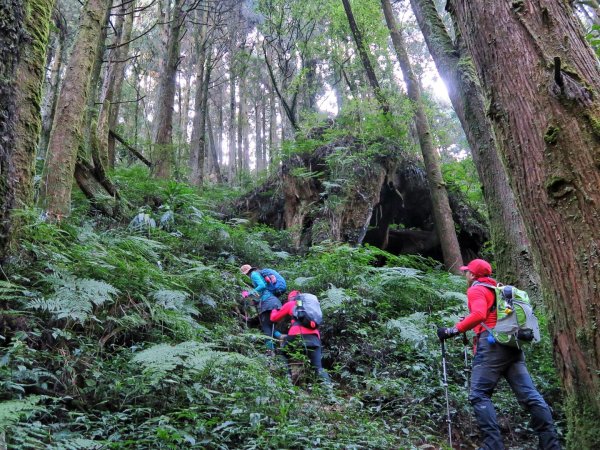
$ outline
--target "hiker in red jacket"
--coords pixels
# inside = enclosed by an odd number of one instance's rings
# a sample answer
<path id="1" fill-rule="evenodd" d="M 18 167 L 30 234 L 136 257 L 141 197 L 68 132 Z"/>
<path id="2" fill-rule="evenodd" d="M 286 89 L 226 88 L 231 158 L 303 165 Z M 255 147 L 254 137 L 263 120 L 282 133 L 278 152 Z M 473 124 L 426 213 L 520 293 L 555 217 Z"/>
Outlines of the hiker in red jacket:
<path id="1" fill-rule="evenodd" d="M 277 323 L 287 317 L 292 317 L 291 324 L 287 335 L 284 339 L 284 354 L 287 360 L 290 356 L 289 347 L 294 347 L 298 348 L 301 345 L 304 349 L 318 377 L 323 381 L 327 383 L 331 382 L 330 376 L 323 368 L 321 360 L 322 354 L 320 335 L 317 325 L 310 327 L 302 326 L 295 316 L 295 310 L 297 305 L 296 298 L 303 295 L 298 291 L 291 291 L 288 296 L 288 300 L 280 309 L 271 311 L 270 320 Z M 288 350 L 286 353 L 286 346 Z"/>
<path id="2" fill-rule="evenodd" d="M 467 293 L 469 315 L 452 327 L 440 327 L 437 332 L 439 339 L 444 340 L 472 329 L 476 334 L 475 342 L 476 352 L 473 362 L 469 400 L 473 407 L 476 419 L 484 438 L 480 450 L 503 450 L 504 447 L 491 397 L 501 376 L 506 379 L 521 405 L 531 413 L 531 427 L 539 435 L 539 450 L 556 450 L 561 448 L 558 439 L 549 407 L 534 386 L 526 367 L 524 354 L 521 349 L 500 344 L 493 339 L 489 332 L 480 324 L 485 323 L 491 330 L 496 324 L 497 317 L 496 308 L 496 295 L 491 289 L 481 285 L 472 285 L 476 281 L 496 286 L 497 282 L 490 277 L 492 273 L 491 265 L 486 260 L 476 259 L 460 268 L 465 274 L 468 288 Z"/>

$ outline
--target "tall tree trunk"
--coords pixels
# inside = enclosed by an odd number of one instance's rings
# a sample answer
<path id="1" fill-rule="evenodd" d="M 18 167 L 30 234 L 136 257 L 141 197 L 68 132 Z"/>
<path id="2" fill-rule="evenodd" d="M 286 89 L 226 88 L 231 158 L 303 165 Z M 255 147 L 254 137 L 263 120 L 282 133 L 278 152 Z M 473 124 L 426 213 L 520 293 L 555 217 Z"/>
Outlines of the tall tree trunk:
<path id="1" fill-rule="evenodd" d="M 106 100 L 110 101 L 107 130 L 116 130 L 120 109 L 121 93 L 126 74 L 127 62 L 126 60 L 129 53 L 130 42 L 132 34 L 135 5 L 135 0 L 130 4 L 124 4 L 122 12 L 125 16 L 120 42 L 115 54 L 113 66 L 110 74 L 112 85 L 112 89 L 109 93 Z M 106 133 L 106 153 L 108 156 L 108 163 L 110 168 L 114 168 L 116 160 L 115 143 L 115 139 L 110 133 Z M 103 122 L 99 119 L 99 125 Z M 104 138 L 104 133 L 100 138 Z M 102 141 L 100 145 L 105 145 Z M 129 6 L 129 12 L 126 11 Z"/>
<path id="2" fill-rule="evenodd" d="M 0 52 L 2 56 L 0 67 L 0 257 L 4 258 L 14 241 L 15 235 L 14 231 L 15 219 L 12 214 L 13 209 L 25 207 L 31 204 L 33 196 L 33 180 L 35 155 L 41 130 L 41 96 L 45 70 L 46 53 L 49 36 L 49 27 L 54 0 L 13 0 L 3 4 L 0 8 L 0 14 L 3 19 L 0 23 Z"/>
<path id="3" fill-rule="evenodd" d="M 489 120 L 486 115 L 483 94 L 470 57 L 462 44 L 462 39 L 458 33 L 456 46 L 452 41 L 442 20 L 432 0 L 411 0 L 412 7 L 430 52 L 445 83 L 453 106 L 461 123 L 472 151 L 473 160 L 481 182 L 489 216 L 491 240 L 493 244 L 497 278 L 508 284 L 514 284 L 526 288 L 539 303 L 541 295 L 538 275 L 533 266 L 533 261 L 523 221 L 517 207 L 513 192 L 510 188 L 504 167 L 497 152 L 494 134 Z"/>
<path id="4" fill-rule="evenodd" d="M 278 147 L 279 143 L 277 131 L 277 104 L 275 94 L 273 87 L 270 87 L 269 92 L 269 156 L 268 161 L 271 162 L 272 161 L 277 147 Z"/>
<path id="5" fill-rule="evenodd" d="M 317 112 L 317 102 L 316 102 L 318 86 L 317 79 L 317 60 L 311 57 L 307 59 L 305 64 L 306 78 L 306 90 L 305 94 L 306 98 L 306 108 L 312 113 Z"/>
<path id="6" fill-rule="evenodd" d="M 183 24 L 182 9 L 182 0 L 174 0 L 173 10 L 171 16 L 166 56 L 159 77 L 156 118 L 156 132 L 154 137 L 155 171 L 155 176 L 164 179 L 170 178 L 172 169 L 174 155 L 172 137 L 174 103 L 176 87 L 176 76 L 179 63 L 180 33 Z"/>
<path id="7" fill-rule="evenodd" d="M 42 116 L 42 129 L 39 147 L 39 155 L 45 157 L 54 116 L 56 111 L 56 107 L 60 86 L 60 79 L 67 50 L 66 41 L 67 34 L 66 23 L 62 19 L 58 19 L 54 21 L 58 30 L 55 41 L 55 46 L 49 78 L 46 82 L 43 95 Z"/>
<path id="8" fill-rule="evenodd" d="M 229 109 L 228 134 L 228 146 L 229 168 L 229 180 L 231 184 L 234 180 L 237 173 L 237 166 L 236 143 L 235 131 L 236 105 L 235 96 L 236 89 L 232 55 L 230 53 L 229 82 Z"/>
<path id="9" fill-rule="evenodd" d="M 354 40 L 362 62 L 368 80 L 379 103 L 384 114 L 388 114 L 390 110 L 389 104 L 379 84 L 363 40 L 362 34 L 357 25 L 350 5 L 349 0 L 342 0 L 344 8 Z"/>
<path id="10" fill-rule="evenodd" d="M 262 163 L 262 157 L 263 159 L 262 150 L 262 121 L 260 111 L 260 103 L 257 99 L 254 106 L 255 126 L 255 150 L 256 172 L 263 170 Z"/>
<path id="11" fill-rule="evenodd" d="M 267 166 L 267 153 L 267 130 L 266 126 L 267 122 L 266 117 L 266 92 L 263 92 L 261 96 L 260 102 L 261 124 L 261 146 L 260 150 L 261 158 L 261 170 L 264 170 Z"/>
<path id="12" fill-rule="evenodd" d="M 206 65 L 207 45 L 206 38 L 207 28 L 205 14 L 201 13 L 199 19 L 200 25 L 200 29 L 195 43 L 197 55 L 196 82 L 196 91 L 194 105 L 195 116 L 194 116 L 190 148 L 189 164 L 190 170 L 190 183 L 196 186 L 201 186 L 203 177 L 203 165 L 199 165 L 203 160 L 205 141 L 205 132 L 206 114 L 204 98 L 205 91 L 204 86 L 206 79 L 205 73 Z"/>
<path id="13" fill-rule="evenodd" d="M 121 56 L 119 44 L 121 43 L 124 30 L 125 18 L 125 14 L 128 4 L 121 4 L 121 0 L 113 0 L 113 8 L 122 5 L 118 9 L 114 24 L 115 34 L 107 54 L 107 60 L 105 74 L 100 92 L 100 97 L 99 101 L 100 105 L 95 133 L 96 133 L 94 144 L 100 160 L 104 168 L 109 168 L 108 142 L 109 136 L 109 124 L 108 122 L 111 105 L 114 100 L 114 87 L 116 79 L 118 73 L 123 72 L 116 68 L 117 62 Z"/>
<path id="14" fill-rule="evenodd" d="M 70 213 L 72 184 L 78 149 L 81 143 L 85 112 L 90 92 L 90 79 L 103 26 L 106 21 L 109 4 L 109 0 L 88 0 L 84 8 L 59 96 L 55 118 L 49 141 L 47 160 L 41 190 L 44 205 L 50 217 L 58 219 Z"/>
<path id="15" fill-rule="evenodd" d="M 213 122 L 214 142 L 217 157 L 216 159 L 219 169 L 219 173 L 221 171 L 223 159 L 223 149 L 222 144 L 223 144 L 224 104 L 224 97 L 223 82 L 212 86 L 213 91 L 216 91 L 216 94 L 211 96 L 211 100 L 213 101 L 213 107 L 209 109 L 216 114 L 216 123 Z M 222 70 L 219 70 L 215 78 L 218 79 L 223 79 L 223 74 Z M 221 173 L 219 174 L 220 177 L 222 181 Z"/>
<path id="16" fill-rule="evenodd" d="M 110 29 L 110 7 L 105 17 L 105 21 L 102 27 L 101 35 L 97 43 L 97 47 L 95 53 L 95 59 L 92 68 L 90 80 L 90 94 L 88 95 L 86 112 L 84 126 L 84 148 L 98 150 L 97 139 L 97 126 L 98 114 L 100 110 L 97 106 L 102 95 L 103 75 L 107 75 L 102 71 L 106 49 L 106 43 L 109 27 Z M 105 168 L 108 162 L 105 154 L 101 160 L 97 158 L 97 161 L 101 161 Z"/>
<path id="17" fill-rule="evenodd" d="M 210 178 L 214 177 L 214 181 L 218 183 L 222 183 L 222 178 L 219 164 L 217 147 L 214 135 L 214 131 L 212 121 L 209 114 L 207 116 L 207 126 L 209 142 L 210 162 L 208 167 L 208 171 Z"/>
<path id="18" fill-rule="evenodd" d="M 244 143 L 243 134 L 244 124 L 247 119 L 245 116 L 245 111 L 244 107 L 245 101 L 245 77 L 242 73 L 239 78 L 238 93 L 238 99 L 237 142 L 237 160 L 238 164 L 237 169 L 238 175 L 242 173 L 246 169 L 245 164 L 246 162 L 244 152 Z"/>
<path id="19" fill-rule="evenodd" d="M 244 171 L 248 172 L 250 168 L 249 141 L 249 131 L 250 127 L 247 101 L 248 95 L 247 78 L 247 74 L 245 74 L 240 78 L 239 97 L 239 117 L 238 122 L 239 126 L 238 135 L 238 139 L 241 141 L 240 150 L 243 166 L 242 165 Z"/>
<path id="20" fill-rule="evenodd" d="M 581 28 L 567 2 L 552 0 L 537 2 L 476 2 L 465 0 L 452 0 L 448 6 L 456 21 L 482 81 L 489 102 L 488 114 L 494 126 L 498 147 L 506 162 L 511 184 L 516 194 L 544 286 L 558 369 L 567 394 L 568 444 L 570 448 L 600 448 L 600 439 L 597 426 L 600 415 L 600 331 L 596 312 L 600 307 L 600 158 L 600 71 L 597 60 L 581 32 Z"/>
<path id="21" fill-rule="evenodd" d="M 436 229 L 441 245 L 445 265 L 448 270 L 456 274 L 460 274 L 460 268 L 463 264 L 445 183 L 442 175 L 439 155 L 433 145 L 430 128 L 421 97 L 421 88 L 412 68 L 407 52 L 404 38 L 398 28 L 391 5 L 389 0 L 381 0 L 383 10 L 386 21 L 407 88 L 408 96 L 413 103 L 417 133 L 425 165 L 429 188 L 431 196 Z"/>

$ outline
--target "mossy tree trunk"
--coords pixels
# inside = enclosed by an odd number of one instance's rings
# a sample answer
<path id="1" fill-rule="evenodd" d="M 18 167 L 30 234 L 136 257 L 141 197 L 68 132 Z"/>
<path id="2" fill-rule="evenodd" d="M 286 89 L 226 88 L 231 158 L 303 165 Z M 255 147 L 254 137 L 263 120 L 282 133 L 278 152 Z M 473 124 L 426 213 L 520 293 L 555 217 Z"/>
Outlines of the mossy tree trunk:
<path id="1" fill-rule="evenodd" d="M 542 2 L 504 1 L 475 2 L 467 0 L 452 0 L 447 6 L 456 20 L 484 87 L 489 105 L 488 114 L 494 126 L 498 147 L 506 163 L 511 185 L 516 195 L 530 239 L 545 291 L 557 366 L 567 395 L 568 443 L 570 448 L 600 448 L 600 432 L 597 425 L 600 418 L 600 332 L 598 320 L 600 300 L 600 71 L 597 60 L 581 32 L 581 28 L 568 2 L 552 0 Z"/>
<path id="2" fill-rule="evenodd" d="M 66 44 L 67 36 L 67 23 L 63 16 L 57 13 L 53 14 L 54 23 L 57 29 L 53 39 L 54 43 L 51 55 L 50 64 L 50 73 L 43 90 L 42 121 L 42 129 L 39 146 L 39 156 L 43 158 L 46 152 L 57 103 L 61 76 L 68 49 Z"/>
<path id="3" fill-rule="evenodd" d="M 41 130 L 41 97 L 49 34 L 49 28 L 54 0 L 3 0 L 0 4 L 0 53 L 2 57 L 0 64 L 0 256 L 5 256 L 15 238 L 15 220 L 12 214 L 13 209 L 28 206 L 32 203 L 34 162 Z"/>
<path id="4" fill-rule="evenodd" d="M 46 164 L 41 189 L 43 205 L 51 218 L 58 219 L 70 213 L 73 179 L 78 150 L 82 142 L 84 122 L 90 89 L 90 80 L 98 47 L 109 6 L 109 0 L 88 0 L 82 11 L 80 22 L 59 96 L 48 148 Z"/>
<path id="5" fill-rule="evenodd" d="M 176 89 L 176 79 L 177 71 L 180 60 L 180 33 L 183 25 L 182 0 L 174 0 L 173 10 L 172 10 L 166 54 L 159 78 L 156 117 L 156 133 L 154 137 L 155 157 L 155 177 L 166 179 L 171 177 L 174 156 L 172 136 L 173 124 L 174 101 Z"/>
<path id="6" fill-rule="evenodd" d="M 421 88 L 413 70 L 406 48 L 406 43 L 399 29 L 389 0 L 381 0 L 383 11 L 407 89 L 408 96 L 413 103 L 416 129 L 426 169 L 428 184 L 433 205 L 433 210 L 436 228 L 441 244 L 445 267 L 452 272 L 458 274 L 463 263 L 445 183 L 442 175 L 439 155 L 433 145 L 430 128 L 421 97 Z"/>
<path id="7" fill-rule="evenodd" d="M 437 68 L 447 87 L 451 102 L 464 130 L 471 149 L 474 163 L 477 169 L 488 211 L 491 239 L 494 246 L 497 278 L 508 284 L 513 284 L 526 288 L 538 301 L 540 296 L 539 277 L 535 271 L 523 221 L 517 207 L 513 192 L 510 188 L 504 167 L 496 150 L 496 145 L 491 123 L 486 115 L 484 97 L 471 59 L 459 33 L 453 42 L 432 0 L 411 0 L 411 4 L 418 23 Z"/>

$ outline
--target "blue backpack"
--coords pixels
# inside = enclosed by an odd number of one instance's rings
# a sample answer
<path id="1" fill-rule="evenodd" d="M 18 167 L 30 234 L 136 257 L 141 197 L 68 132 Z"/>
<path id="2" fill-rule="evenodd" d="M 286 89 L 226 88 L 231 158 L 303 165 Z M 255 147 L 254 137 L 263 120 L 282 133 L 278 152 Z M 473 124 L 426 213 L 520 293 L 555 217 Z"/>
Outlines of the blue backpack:
<path id="1" fill-rule="evenodd" d="M 267 286 L 267 290 L 272 293 L 276 296 L 282 295 L 287 289 L 287 285 L 285 279 L 276 271 L 272 269 L 263 269 L 259 271 L 265 281 Z"/>

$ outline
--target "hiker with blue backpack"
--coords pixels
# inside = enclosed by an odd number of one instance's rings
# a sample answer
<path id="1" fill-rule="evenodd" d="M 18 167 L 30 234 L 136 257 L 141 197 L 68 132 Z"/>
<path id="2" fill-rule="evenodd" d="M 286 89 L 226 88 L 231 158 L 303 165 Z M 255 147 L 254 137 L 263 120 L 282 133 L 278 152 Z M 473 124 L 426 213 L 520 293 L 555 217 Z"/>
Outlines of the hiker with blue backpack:
<path id="1" fill-rule="evenodd" d="M 474 259 L 466 266 L 459 268 L 464 272 L 467 282 L 467 295 L 469 314 L 463 319 L 451 327 L 438 327 L 437 334 L 441 341 L 472 330 L 476 333 L 469 400 L 474 409 L 475 417 L 484 439 L 479 450 L 501 450 L 505 448 L 502 439 L 491 397 L 501 376 L 505 378 L 522 406 L 526 408 L 531 415 L 531 426 L 539 438 L 539 449 L 548 450 L 561 449 L 549 407 L 534 386 L 525 364 L 525 359 L 522 346 L 533 340 L 539 340 L 539 330 L 526 293 L 510 286 L 502 287 L 491 277 L 492 267 L 486 260 Z"/>
<path id="2" fill-rule="evenodd" d="M 322 366 L 322 349 L 319 329 L 318 328 L 322 321 L 322 314 L 319 302 L 316 296 L 306 293 L 302 293 L 298 291 L 291 291 L 288 296 L 288 300 L 281 308 L 271 311 L 270 316 L 270 320 L 274 322 L 278 322 L 286 318 L 291 318 L 291 324 L 287 336 L 284 337 L 284 354 L 287 360 L 293 352 L 292 349 L 297 348 L 303 349 L 311 364 L 318 378 L 328 384 L 332 382 L 329 375 Z"/>
<path id="3" fill-rule="evenodd" d="M 259 323 L 264 334 L 271 338 L 266 344 L 268 350 L 272 352 L 275 348 L 273 340 L 281 338 L 281 333 L 275 329 L 275 325 L 270 319 L 271 311 L 282 307 L 279 297 L 285 293 L 287 286 L 284 278 L 276 271 L 272 269 L 257 269 L 247 264 L 240 266 L 240 271 L 245 275 L 249 276 L 253 285 L 253 289 L 249 291 L 244 290 L 241 294 L 243 298 L 252 298 L 257 307 L 259 314 Z"/>

